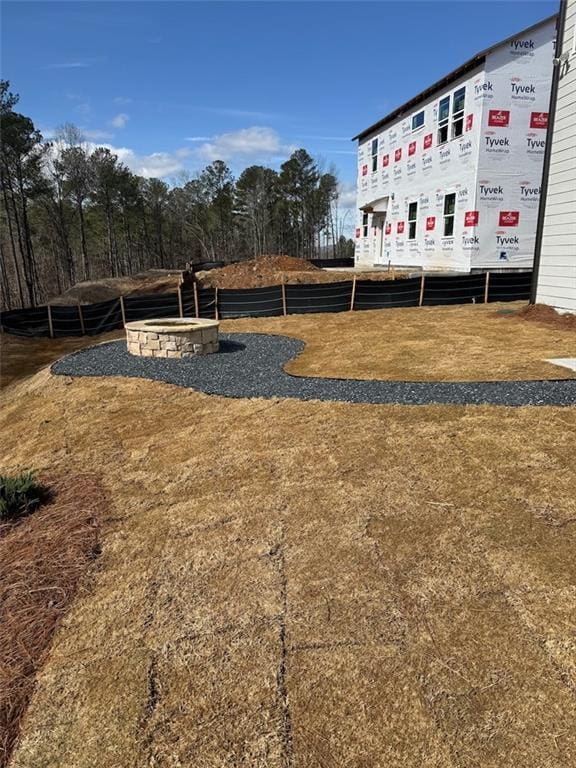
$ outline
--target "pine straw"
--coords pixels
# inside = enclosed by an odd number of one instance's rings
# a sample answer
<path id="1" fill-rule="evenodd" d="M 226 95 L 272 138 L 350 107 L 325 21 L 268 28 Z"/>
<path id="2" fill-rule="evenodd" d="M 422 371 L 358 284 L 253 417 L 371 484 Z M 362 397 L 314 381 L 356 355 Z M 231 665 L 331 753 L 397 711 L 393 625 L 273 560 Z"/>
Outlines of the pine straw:
<path id="1" fill-rule="evenodd" d="M 42 479 L 42 483 L 53 495 L 53 500 L 26 518 L 0 526 L 0 767 L 6 766 L 18 735 L 21 722 L 34 689 L 36 674 L 45 662 L 53 635 L 74 598 L 81 578 L 98 551 L 98 540 L 104 505 L 104 497 L 99 483 L 89 475 L 77 475 L 54 481 Z"/>

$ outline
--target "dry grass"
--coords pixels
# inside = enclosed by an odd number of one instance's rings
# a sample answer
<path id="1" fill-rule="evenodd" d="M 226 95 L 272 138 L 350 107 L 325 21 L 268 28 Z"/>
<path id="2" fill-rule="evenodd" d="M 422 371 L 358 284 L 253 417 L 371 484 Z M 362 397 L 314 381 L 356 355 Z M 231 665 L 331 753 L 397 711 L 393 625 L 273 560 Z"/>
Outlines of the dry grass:
<path id="1" fill-rule="evenodd" d="M 103 278 L 77 283 L 60 295 L 50 298 L 48 303 L 56 305 L 67 305 L 88 304 L 111 300 L 122 295 L 157 294 L 174 293 L 177 289 L 181 279 L 181 270 L 151 270 L 131 276 L 125 276 L 113 278 Z"/>
<path id="2" fill-rule="evenodd" d="M 46 371 L 5 389 L 1 420 L 0 460 L 13 469 L 33 465 L 42 470 L 77 472 L 98 469 L 116 509 L 103 538 L 103 552 L 90 591 L 80 594 L 56 635 L 48 663 L 40 675 L 13 768 L 156 768 L 246 766 L 262 768 L 567 768 L 576 758 L 576 559 L 576 477 L 573 471 L 576 418 L 575 408 L 399 407 L 289 401 L 226 400 L 151 381 L 55 378 Z M 295 320 L 303 329 L 311 318 L 289 318 L 274 325 L 278 332 L 294 333 Z M 264 323 L 244 320 L 235 326 L 262 330 Z"/>
<path id="3" fill-rule="evenodd" d="M 125 332 L 121 330 L 93 337 L 73 337 L 53 339 L 45 338 L 27 338 L 15 336 L 8 334 L 0 334 L 0 389 L 4 388 L 15 381 L 32 375 L 64 355 L 90 345 L 125 337 Z"/>
<path id="4" fill-rule="evenodd" d="M 416 381 L 470 381 L 574 378 L 574 372 L 545 362 L 547 358 L 576 356 L 576 332 L 570 328 L 556 327 L 528 321 L 521 316 L 497 314 L 503 310 L 520 310 L 526 304 L 520 303 L 500 304 L 413 308 L 314 315 L 294 315 L 283 318 L 267 318 L 226 321 L 222 328 L 287 334 L 303 339 L 307 347 L 297 359 L 287 365 L 287 370 L 294 375 L 365 379 L 373 378 Z"/>
<path id="5" fill-rule="evenodd" d="M 43 665 L 53 635 L 74 597 L 80 580 L 97 552 L 98 533 L 106 501 L 96 480 L 89 476 L 75 476 L 57 481 L 42 479 L 54 499 L 29 516 L 0 526 L 0 767 L 7 766 L 11 752 L 19 733 L 20 723 L 33 692 L 37 670 Z"/>

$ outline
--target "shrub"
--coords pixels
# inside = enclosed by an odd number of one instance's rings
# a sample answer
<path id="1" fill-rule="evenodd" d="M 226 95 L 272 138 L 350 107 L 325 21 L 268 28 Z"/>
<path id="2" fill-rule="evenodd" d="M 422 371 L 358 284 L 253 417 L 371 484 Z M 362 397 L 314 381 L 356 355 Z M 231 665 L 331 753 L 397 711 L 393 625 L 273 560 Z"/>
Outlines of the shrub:
<path id="1" fill-rule="evenodd" d="M 28 514 L 36 509 L 42 502 L 45 495 L 44 488 L 37 482 L 34 471 L 27 471 L 15 476 L 0 475 L 0 523 L 11 521 Z"/>

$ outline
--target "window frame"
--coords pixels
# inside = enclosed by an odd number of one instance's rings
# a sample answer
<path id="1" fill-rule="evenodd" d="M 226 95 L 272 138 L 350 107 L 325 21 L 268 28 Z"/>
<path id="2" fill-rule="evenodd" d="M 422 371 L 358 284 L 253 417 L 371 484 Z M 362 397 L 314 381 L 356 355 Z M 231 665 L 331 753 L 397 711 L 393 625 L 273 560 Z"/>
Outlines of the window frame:
<path id="1" fill-rule="evenodd" d="M 362 237 L 364 238 L 368 237 L 369 225 L 369 215 L 367 212 L 363 212 L 362 221 Z"/>
<path id="2" fill-rule="evenodd" d="M 450 109 L 451 105 L 451 94 L 448 95 L 439 100 L 438 105 L 438 116 L 437 139 L 437 146 L 442 145 L 448 142 L 449 138 L 450 115 L 451 113 Z M 441 118 L 442 104 L 447 102 L 447 110 L 446 117 Z M 441 138 L 445 130 L 445 139 Z"/>
<path id="3" fill-rule="evenodd" d="M 451 139 L 460 138 L 464 133 L 465 110 L 466 102 L 466 86 L 464 85 L 453 92 L 452 97 L 451 124 Z M 456 101 L 456 94 L 462 94 L 462 106 L 457 112 L 455 111 Z M 458 133 L 456 131 L 456 125 L 460 124 L 460 129 Z"/>
<path id="4" fill-rule="evenodd" d="M 378 168 L 378 159 L 379 141 L 377 137 L 371 140 L 371 161 L 372 173 L 377 172 Z"/>
<path id="5" fill-rule="evenodd" d="M 418 201 L 417 200 L 413 201 L 409 201 L 408 204 L 407 220 L 408 224 L 408 240 L 416 240 L 417 238 L 418 207 Z M 415 206 L 414 214 L 414 218 L 411 218 L 411 206 Z"/>
<path id="6" fill-rule="evenodd" d="M 442 216 L 443 220 L 443 238 L 454 238 L 454 230 L 456 207 L 456 192 L 452 193 L 445 193 L 443 201 L 443 212 Z M 452 212 L 447 213 L 447 202 L 449 198 L 453 198 Z M 448 235 L 446 232 L 448 221 L 450 221 L 451 231 Z"/>
<path id="7" fill-rule="evenodd" d="M 423 109 L 413 114 L 411 120 L 411 132 L 414 133 L 420 130 L 425 127 L 425 109 Z M 422 123 L 415 127 L 414 122 L 415 118 L 420 117 L 418 116 L 422 115 Z"/>

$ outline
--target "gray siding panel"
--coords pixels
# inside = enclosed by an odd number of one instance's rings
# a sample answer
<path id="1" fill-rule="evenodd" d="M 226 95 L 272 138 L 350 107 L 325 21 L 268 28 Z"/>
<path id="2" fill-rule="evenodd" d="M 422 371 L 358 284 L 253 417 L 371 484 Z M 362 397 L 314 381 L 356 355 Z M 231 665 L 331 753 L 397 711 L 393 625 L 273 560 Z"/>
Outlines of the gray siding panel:
<path id="1" fill-rule="evenodd" d="M 576 92 L 576 57 L 571 55 L 568 66 L 562 63 L 551 148 L 551 154 L 538 283 L 536 300 L 562 309 L 576 312 Z M 562 50 L 570 55 L 576 21 L 576 0 L 568 0 L 565 30 Z"/>

